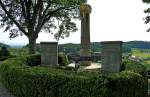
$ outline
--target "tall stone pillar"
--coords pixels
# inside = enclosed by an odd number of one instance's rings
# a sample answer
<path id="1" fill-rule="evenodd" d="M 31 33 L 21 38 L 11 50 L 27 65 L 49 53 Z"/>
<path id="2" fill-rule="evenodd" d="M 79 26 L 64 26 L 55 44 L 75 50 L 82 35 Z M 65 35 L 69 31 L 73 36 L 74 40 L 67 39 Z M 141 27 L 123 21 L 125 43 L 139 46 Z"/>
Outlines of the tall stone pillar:
<path id="1" fill-rule="evenodd" d="M 41 47 L 41 64 L 47 66 L 56 66 L 58 63 L 58 43 L 56 42 L 42 42 L 40 43 Z"/>
<path id="2" fill-rule="evenodd" d="M 81 49 L 80 53 L 81 59 L 81 65 L 83 66 L 87 66 L 91 64 L 91 61 L 89 59 L 91 56 L 90 40 L 90 20 L 91 6 L 87 4 L 83 4 L 81 5 L 80 6 L 81 23 Z"/>
<path id="3" fill-rule="evenodd" d="M 120 41 L 108 41 L 100 43 L 102 44 L 102 69 L 104 73 L 115 72 L 120 72 L 122 61 L 122 42 Z"/>

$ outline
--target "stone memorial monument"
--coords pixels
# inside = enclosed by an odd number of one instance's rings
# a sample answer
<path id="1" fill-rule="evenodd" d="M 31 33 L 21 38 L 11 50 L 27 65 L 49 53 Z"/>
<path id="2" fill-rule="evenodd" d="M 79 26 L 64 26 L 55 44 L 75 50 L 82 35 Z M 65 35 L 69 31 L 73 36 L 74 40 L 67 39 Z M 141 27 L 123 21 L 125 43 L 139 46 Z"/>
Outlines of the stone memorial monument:
<path id="1" fill-rule="evenodd" d="M 81 4 L 80 7 L 81 24 L 81 48 L 80 53 L 81 65 L 83 66 L 87 66 L 91 64 L 91 61 L 89 60 L 91 56 L 90 41 L 90 20 L 91 6 L 87 4 Z"/>
<path id="2" fill-rule="evenodd" d="M 47 66 L 54 66 L 58 64 L 58 43 L 56 42 L 42 42 L 40 43 L 41 47 L 41 64 Z"/>
<path id="3" fill-rule="evenodd" d="M 122 61 L 122 42 L 120 41 L 105 41 L 107 42 L 102 42 L 102 69 L 104 73 L 115 72 L 120 72 Z"/>

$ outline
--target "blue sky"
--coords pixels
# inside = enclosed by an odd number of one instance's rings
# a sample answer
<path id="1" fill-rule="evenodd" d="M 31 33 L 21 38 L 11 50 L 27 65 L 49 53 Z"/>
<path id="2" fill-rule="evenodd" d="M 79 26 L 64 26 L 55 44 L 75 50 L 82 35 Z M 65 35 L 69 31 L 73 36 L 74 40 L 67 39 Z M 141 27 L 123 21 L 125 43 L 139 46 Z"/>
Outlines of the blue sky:
<path id="1" fill-rule="evenodd" d="M 91 42 L 110 41 L 116 40 L 127 41 L 137 40 L 150 41 L 150 33 L 146 32 L 146 30 L 150 25 L 145 25 L 143 19 L 146 15 L 142 11 L 148 7 L 148 5 L 142 3 L 142 0 L 88 0 L 88 3 L 92 6 L 91 21 L 91 25 L 90 29 L 91 35 Z M 22 44 L 24 45 L 28 43 L 28 39 L 24 36 L 19 37 L 10 40 L 8 37 L 8 33 L 0 33 L 0 42 L 13 45 L 16 44 Z M 78 31 L 79 32 L 72 33 L 69 38 L 63 39 L 60 40 L 59 43 L 80 43 L 80 21 L 77 21 Z M 39 36 L 39 37 L 37 40 L 38 43 L 42 41 L 55 41 L 55 40 L 51 34 L 43 33 L 42 32 Z"/>

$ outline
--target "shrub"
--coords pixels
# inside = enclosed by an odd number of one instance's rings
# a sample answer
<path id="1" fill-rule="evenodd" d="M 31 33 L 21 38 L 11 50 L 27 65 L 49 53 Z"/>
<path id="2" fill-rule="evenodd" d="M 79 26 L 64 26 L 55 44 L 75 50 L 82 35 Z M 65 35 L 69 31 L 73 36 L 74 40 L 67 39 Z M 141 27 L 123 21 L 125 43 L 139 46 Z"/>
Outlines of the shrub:
<path id="1" fill-rule="evenodd" d="M 0 51 L 0 61 L 6 60 L 7 59 L 11 57 L 13 56 L 10 56 L 10 54 L 6 47 L 4 46 L 3 46 Z"/>
<path id="2" fill-rule="evenodd" d="M 146 68 L 142 63 L 135 61 L 127 60 L 123 60 L 122 66 L 124 66 L 126 71 L 132 71 L 138 73 L 139 73 L 144 76 L 146 75 Z"/>
<path id="3" fill-rule="evenodd" d="M 141 75 L 135 73 L 129 72 L 122 72 L 117 74 L 113 74 L 109 76 L 105 76 L 95 73 L 88 73 L 88 72 L 76 74 L 76 73 L 69 71 L 51 68 L 39 67 L 27 67 L 24 63 L 25 59 L 16 59 L 18 60 L 12 59 L 14 60 L 9 60 L 5 61 L 1 66 L 0 64 L 0 70 L 1 82 L 14 94 L 19 97 L 145 97 L 145 92 L 146 94 L 147 90 L 145 90 L 146 83 L 144 79 Z"/>
<path id="4" fill-rule="evenodd" d="M 16 56 L 11 56 L 13 55 L 9 56 L 2 56 L 0 57 L 0 61 L 3 61 L 9 58 L 14 58 Z"/>
<path id="5" fill-rule="evenodd" d="M 112 96 L 110 97 L 147 97 L 147 93 L 148 87 L 147 89 L 148 84 L 147 84 L 148 79 L 145 78 L 141 75 L 137 73 L 126 71 L 123 72 L 111 75 L 110 87 L 112 91 Z"/>
<path id="6" fill-rule="evenodd" d="M 34 55 L 30 55 L 26 57 L 26 64 L 30 66 L 36 66 L 41 64 L 41 55 L 39 54 L 32 54 Z"/>
<path id="7" fill-rule="evenodd" d="M 6 47 L 4 46 L 3 46 L 0 51 L 0 56 L 9 56 L 10 54 Z"/>
<path id="8" fill-rule="evenodd" d="M 69 64 L 68 57 L 64 54 L 62 53 L 58 55 L 58 64 L 61 66 L 65 66 Z"/>

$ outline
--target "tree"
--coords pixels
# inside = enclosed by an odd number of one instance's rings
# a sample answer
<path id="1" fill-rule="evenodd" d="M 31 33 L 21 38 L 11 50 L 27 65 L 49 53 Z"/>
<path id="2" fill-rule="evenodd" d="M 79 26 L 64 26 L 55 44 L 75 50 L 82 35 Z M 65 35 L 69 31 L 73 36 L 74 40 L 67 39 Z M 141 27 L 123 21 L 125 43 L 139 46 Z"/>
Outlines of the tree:
<path id="1" fill-rule="evenodd" d="M 150 23 L 150 19 L 149 12 L 150 14 L 150 8 L 146 8 L 148 9 L 144 10 L 144 13 L 148 14 L 144 19 L 145 20 L 145 24 L 146 24 Z M 142 0 L 144 3 L 149 4 L 150 4 L 150 0 Z M 147 32 L 150 32 L 150 28 L 149 29 L 148 27 Z"/>
<path id="2" fill-rule="evenodd" d="M 30 54 L 34 54 L 35 53 L 35 49 L 36 39 L 38 38 L 38 34 L 43 31 L 49 32 L 50 33 L 54 35 L 56 39 L 67 37 L 69 36 L 70 32 L 74 32 L 78 30 L 77 29 L 75 23 L 70 19 L 72 18 L 77 19 L 75 18 L 79 18 L 78 6 L 82 3 L 86 2 L 86 0 L 0 0 L 0 7 L 1 5 L 0 12 L 0 26 L 1 28 L 5 27 L 5 30 L 3 31 L 9 31 L 10 33 L 9 37 L 12 38 L 14 38 L 18 36 L 19 35 L 23 35 L 23 34 L 27 36 L 29 41 L 29 52 Z M 57 29 L 57 33 L 53 33 L 52 31 Z"/>

